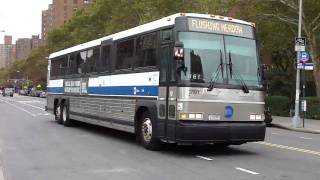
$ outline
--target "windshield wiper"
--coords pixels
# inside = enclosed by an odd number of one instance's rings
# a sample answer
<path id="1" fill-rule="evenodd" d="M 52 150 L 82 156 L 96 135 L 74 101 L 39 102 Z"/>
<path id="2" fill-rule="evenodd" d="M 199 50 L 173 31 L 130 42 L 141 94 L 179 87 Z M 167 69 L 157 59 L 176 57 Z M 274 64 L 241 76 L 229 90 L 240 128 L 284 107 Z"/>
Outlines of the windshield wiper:
<path id="1" fill-rule="evenodd" d="M 231 80 L 234 72 L 235 77 L 234 75 L 236 81 L 240 81 L 241 85 L 242 85 L 242 89 L 244 92 L 245 93 L 249 93 L 249 91 L 248 87 L 243 79 L 239 73 L 236 72 L 238 71 L 233 71 L 233 65 L 231 56 L 231 52 L 229 50 L 228 56 L 229 54 L 229 63 L 227 64 L 229 67 L 230 74 L 230 78 Z"/>
<path id="2" fill-rule="evenodd" d="M 223 65 L 222 52 L 220 48 L 220 63 L 214 74 L 212 74 L 212 77 L 211 77 L 207 91 L 212 91 L 217 80 L 218 80 L 219 76 L 220 73 L 223 72 Z"/>

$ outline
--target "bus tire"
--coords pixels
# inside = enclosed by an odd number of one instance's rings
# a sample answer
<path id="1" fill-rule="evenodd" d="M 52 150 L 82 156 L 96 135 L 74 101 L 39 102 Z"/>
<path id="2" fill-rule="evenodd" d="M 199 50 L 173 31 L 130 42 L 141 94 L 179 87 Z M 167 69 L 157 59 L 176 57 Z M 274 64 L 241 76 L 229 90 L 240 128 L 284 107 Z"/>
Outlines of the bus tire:
<path id="1" fill-rule="evenodd" d="M 62 107 L 61 110 L 61 118 L 63 125 L 67 127 L 72 126 L 72 120 L 69 119 L 69 111 L 68 104 L 67 106 L 64 102 L 61 107 Z"/>
<path id="2" fill-rule="evenodd" d="M 62 124 L 61 113 L 61 105 L 58 103 L 57 102 L 54 109 L 55 113 L 54 111 L 55 120 L 57 123 Z"/>
<path id="3" fill-rule="evenodd" d="M 148 111 L 144 111 L 140 119 L 139 128 L 139 133 L 140 141 L 143 147 L 150 150 L 160 150 L 161 148 L 161 141 L 157 138 L 155 136 L 153 132 L 155 132 L 155 129 L 153 125 L 152 126 L 153 121 L 152 120 L 151 115 Z"/>

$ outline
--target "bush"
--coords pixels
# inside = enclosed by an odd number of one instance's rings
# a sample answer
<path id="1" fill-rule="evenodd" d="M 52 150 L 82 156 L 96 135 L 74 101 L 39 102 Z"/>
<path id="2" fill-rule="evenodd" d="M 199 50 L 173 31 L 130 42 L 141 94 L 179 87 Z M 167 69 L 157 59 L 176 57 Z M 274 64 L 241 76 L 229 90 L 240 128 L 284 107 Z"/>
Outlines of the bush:
<path id="1" fill-rule="evenodd" d="M 307 102 L 307 118 L 310 119 L 320 119 L 320 97 L 307 97 L 305 98 Z M 302 114 L 303 116 L 303 113 Z"/>
<path id="2" fill-rule="evenodd" d="M 287 117 L 291 114 L 289 114 L 290 108 L 290 101 L 288 97 L 284 96 L 269 96 L 267 97 L 266 98 L 266 108 L 270 108 L 271 111 L 273 115 L 278 116 L 283 116 Z"/>

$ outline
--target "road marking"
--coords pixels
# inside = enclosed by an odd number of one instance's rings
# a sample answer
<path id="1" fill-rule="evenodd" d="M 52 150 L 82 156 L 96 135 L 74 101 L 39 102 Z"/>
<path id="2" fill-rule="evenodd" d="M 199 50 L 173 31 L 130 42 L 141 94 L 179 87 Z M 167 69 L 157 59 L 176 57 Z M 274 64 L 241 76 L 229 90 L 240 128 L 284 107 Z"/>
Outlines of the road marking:
<path id="1" fill-rule="evenodd" d="M 255 175 L 258 175 L 259 173 L 246 169 L 238 167 L 235 167 L 235 169 L 248 173 Z"/>
<path id="2" fill-rule="evenodd" d="M 316 155 L 320 156 L 320 152 L 316 151 L 310 150 L 299 148 L 287 146 L 283 145 L 275 144 L 267 142 L 254 142 L 254 143 L 268 146 L 272 147 L 276 147 L 277 148 L 290 150 L 298 152 L 306 153 L 309 154 Z"/>
<path id="3" fill-rule="evenodd" d="M 197 157 L 208 161 L 212 161 L 213 159 L 206 157 L 198 155 L 199 156 L 195 156 Z"/>
<path id="4" fill-rule="evenodd" d="M 35 100 L 30 100 L 28 101 L 16 101 L 18 102 L 31 103 L 41 103 L 41 101 Z"/>
<path id="5" fill-rule="evenodd" d="M 0 180 L 5 180 L 3 171 L 1 165 L 0 168 Z"/>
<path id="6" fill-rule="evenodd" d="M 29 104 L 22 101 L 16 101 L 18 102 L 25 105 L 35 108 L 39 109 L 44 111 L 45 109 L 40 107 Z"/>
<path id="7" fill-rule="evenodd" d="M 0 98 L 1 101 L 11 105 L 15 107 L 20 110 L 21 110 L 34 117 L 36 116 L 36 115 L 27 110 L 24 109 L 9 102 L 5 101 L 1 99 Z"/>
<path id="8" fill-rule="evenodd" d="M 298 138 L 309 140 L 313 139 L 312 138 L 304 137 L 300 137 Z"/>
<path id="9" fill-rule="evenodd" d="M 270 133 L 274 135 L 279 135 L 279 133 Z"/>

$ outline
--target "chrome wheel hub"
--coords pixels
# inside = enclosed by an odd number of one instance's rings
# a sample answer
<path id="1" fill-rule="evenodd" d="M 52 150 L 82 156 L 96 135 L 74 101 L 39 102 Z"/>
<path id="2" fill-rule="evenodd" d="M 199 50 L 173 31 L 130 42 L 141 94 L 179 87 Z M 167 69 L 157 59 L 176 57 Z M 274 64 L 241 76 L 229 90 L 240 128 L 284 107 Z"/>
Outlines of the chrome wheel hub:
<path id="1" fill-rule="evenodd" d="M 145 118 L 142 125 L 142 135 L 145 142 L 150 142 L 152 137 L 152 126 L 151 119 L 149 118 Z"/>
<path id="2" fill-rule="evenodd" d="M 58 118 L 60 117 L 60 111 L 61 113 L 60 107 L 59 105 L 56 109 L 56 112 L 55 113 Z"/>
<path id="3" fill-rule="evenodd" d="M 65 122 L 66 122 L 67 117 L 66 108 L 65 106 L 63 109 L 62 118 L 64 123 Z"/>

